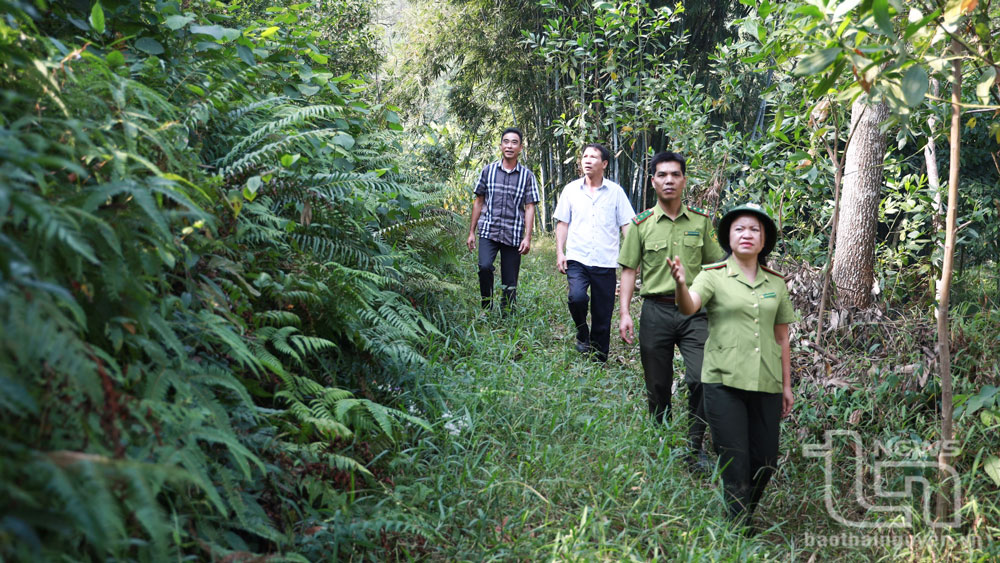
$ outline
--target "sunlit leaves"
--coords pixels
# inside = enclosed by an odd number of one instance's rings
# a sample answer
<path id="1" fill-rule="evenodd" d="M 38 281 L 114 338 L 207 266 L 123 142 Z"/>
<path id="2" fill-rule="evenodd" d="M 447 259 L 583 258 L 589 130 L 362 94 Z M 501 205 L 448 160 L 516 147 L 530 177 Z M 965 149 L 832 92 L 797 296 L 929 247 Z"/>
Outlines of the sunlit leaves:
<path id="1" fill-rule="evenodd" d="M 243 193 L 247 200 L 251 201 L 255 198 L 258 191 L 263 184 L 261 177 L 258 175 L 248 177 Z"/>
<path id="2" fill-rule="evenodd" d="M 105 30 L 105 15 L 102 7 L 99 1 L 94 3 L 91 12 L 89 20 L 91 26 L 98 34 L 103 34 Z"/>
<path id="3" fill-rule="evenodd" d="M 1000 487 L 1000 457 L 991 454 L 983 463 L 983 468 L 987 474 L 996 486 Z"/>
<path id="4" fill-rule="evenodd" d="M 799 76 L 806 76 L 813 75 L 824 70 L 833 63 L 842 52 L 842 48 L 838 47 L 829 48 L 813 53 L 802 59 L 793 72 Z"/>
<path id="5" fill-rule="evenodd" d="M 124 56 L 120 51 L 116 50 L 112 50 L 106 55 L 105 59 L 109 67 L 114 68 L 122 65 L 126 62 Z"/>
<path id="6" fill-rule="evenodd" d="M 996 68 L 992 66 L 985 68 L 976 87 L 976 95 L 983 104 L 988 103 L 990 90 L 996 82 L 997 76 Z"/>
<path id="7" fill-rule="evenodd" d="M 237 38 L 242 34 L 239 30 L 228 28 L 218 25 L 192 25 L 189 29 L 192 34 L 206 35 L 221 41 L 230 41 Z"/>
<path id="8" fill-rule="evenodd" d="M 901 86 L 905 103 L 910 107 L 916 107 L 922 102 L 929 86 L 929 80 L 927 72 L 922 66 L 915 64 L 908 68 L 902 79 Z"/>
<path id="9" fill-rule="evenodd" d="M 928 24 L 936 19 L 941 14 L 941 10 L 938 9 L 924 16 L 916 9 L 911 9 L 910 14 L 910 20 L 906 27 L 903 38 L 905 40 L 909 40 L 913 37 L 921 33 L 927 33 L 927 28 Z"/>
<path id="10" fill-rule="evenodd" d="M 165 18 L 164 25 L 170 29 L 175 31 L 187 25 L 195 20 L 194 16 L 188 15 L 172 15 Z"/>
<path id="11" fill-rule="evenodd" d="M 873 0 L 872 5 L 872 10 L 877 26 L 882 33 L 888 37 L 894 37 L 894 28 L 890 16 L 888 0 Z"/>
<path id="12" fill-rule="evenodd" d="M 837 62 L 831 72 L 827 73 L 816 85 L 812 91 L 814 96 L 821 97 L 827 94 L 835 84 L 848 63 L 848 59 L 844 58 Z"/>

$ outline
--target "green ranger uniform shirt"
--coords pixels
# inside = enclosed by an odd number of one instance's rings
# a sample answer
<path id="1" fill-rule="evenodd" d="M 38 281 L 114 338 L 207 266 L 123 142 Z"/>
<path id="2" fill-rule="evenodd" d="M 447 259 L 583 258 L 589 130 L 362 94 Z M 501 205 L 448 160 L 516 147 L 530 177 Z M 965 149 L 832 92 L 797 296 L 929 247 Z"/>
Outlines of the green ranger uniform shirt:
<path id="1" fill-rule="evenodd" d="M 633 224 L 627 231 L 619 253 L 618 261 L 624 268 L 637 269 L 641 266 L 642 284 L 640 296 L 674 294 L 675 284 L 667 260 L 679 255 L 686 272 L 686 283 L 690 284 L 701 270 L 701 265 L 719 261 L 725 256 L 719 244 L 710 219 L 705 211 L 682 204 L 678 216 L 672 221 L 658 204 L 631 219 Z"/>
<path id="2" fill-rule="evenodd" d="M 705 345 L 701 377 L 702 383 L 719 383 L 733 388 L 770 393 L 781 393 L 783 388 L 782 380 L 781 349 L 774 336 L 774 325 L 794 322 L 796 317 L 784 279 L 781 275 L 765 267 L 758 266 L 755 282 L 749 282 L 734 257 L 726 261 L 706 266 L 690 287 L 690 291 L 698 293 L 706 310 L 709 324 L 709 336 Z"/>

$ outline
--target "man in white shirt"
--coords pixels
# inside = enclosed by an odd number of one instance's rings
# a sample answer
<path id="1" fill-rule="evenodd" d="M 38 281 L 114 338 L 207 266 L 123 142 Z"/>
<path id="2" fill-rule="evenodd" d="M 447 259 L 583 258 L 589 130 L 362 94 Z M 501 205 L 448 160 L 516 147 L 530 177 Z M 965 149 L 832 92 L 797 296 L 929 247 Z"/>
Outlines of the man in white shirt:
<path id="1" fill-rule="evenodd" d="M 608 148 L 596 143 L 585 146 L 581 159 L 581 166 L 584 176 L 566 185 L 562 192 L 555 211 L 557 267 L 568 278 L 568 306 L 576 328 L 576 349 L 582 353 L 592 353 L 597 361 L 605 362 L 608 356 L 611 321 L 615 299 L 616 273 L 620 240 L 635 213 L 622 187 L 603 177 L 610 160 Z M 588 328 L 588 287 L 591 323 Z"/>

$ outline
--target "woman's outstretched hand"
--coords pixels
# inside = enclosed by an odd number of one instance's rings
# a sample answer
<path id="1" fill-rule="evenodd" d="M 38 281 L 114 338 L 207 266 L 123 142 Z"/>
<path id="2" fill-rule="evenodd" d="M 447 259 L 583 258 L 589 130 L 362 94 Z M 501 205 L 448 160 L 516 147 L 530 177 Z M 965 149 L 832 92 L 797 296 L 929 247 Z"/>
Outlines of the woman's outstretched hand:
<path id="1" fill-rule="evenodd" d="M 685 283 L 685 270 L 678 255 L 672 259 L 668 259 L 667 261 L 670 267 L 673 278 L 678 285 Z"/>

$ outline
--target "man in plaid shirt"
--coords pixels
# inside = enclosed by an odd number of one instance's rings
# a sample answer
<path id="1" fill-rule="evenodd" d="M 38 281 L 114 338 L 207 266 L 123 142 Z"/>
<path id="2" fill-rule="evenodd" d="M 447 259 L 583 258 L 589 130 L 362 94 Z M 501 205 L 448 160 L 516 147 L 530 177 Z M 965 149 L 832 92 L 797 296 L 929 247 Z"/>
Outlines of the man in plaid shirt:
<path id="1" fill-rule="evenodd" d="M 534 219 L 535 205 L 540 199 L 538 186 L 534 175 L 529 169 L 518 162 L 523 146 L 523 135 L 519 129 L 512 127 L 502 131 L 500 148 L 503 158 L 484 167 L 475 189 L 476 198 L 472 210 L 467 246 L 471 252 L 475 252 L 477 235 L 479 240 L 478 267 L 483 309 L 491 307 L 494 282 L 494 262 L 499 252 L 501 267 L 502 308 L 504 315 L 509 311 L 515 300 L 521 257 L 529 252 Z"/>

